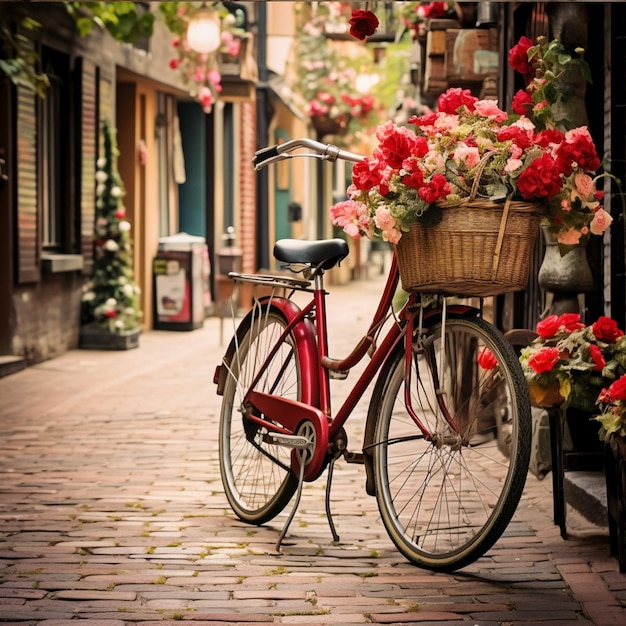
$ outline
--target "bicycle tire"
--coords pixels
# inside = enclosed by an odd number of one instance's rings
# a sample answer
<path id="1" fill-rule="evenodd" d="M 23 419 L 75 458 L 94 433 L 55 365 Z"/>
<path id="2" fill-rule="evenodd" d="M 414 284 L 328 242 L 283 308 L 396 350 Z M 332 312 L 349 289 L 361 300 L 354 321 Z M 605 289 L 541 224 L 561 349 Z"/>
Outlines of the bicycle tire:
<path id="1" fill-rule="evenodd" d="M 397 548 L 410 562 L 430 570 L 446 572 L 465 567 L 484 555 L 504 533 L 520 501 L 528 471 L 531 441 L 531 419 L 528 389 L 515 352 L 499 331 L 480 318 L 447 318 L 445 334 L 446 372 L 426 366 L 429 358 L 440 367 L 441 323 L 428 330 L 422 345 L 414 343 L 410 389 L 413 409 L 430 431 L 438 433 L 438 444 L 427 441 L 407 411 L 404 400 L 405 352 L 403 345 L 397 348 L 379 389 L 379 406 L 373 445 L 373 466 L 377 501 L 384 526 Z M 444 392 L 444 401 L 459 426 L 460 438 L 446 430 L 436 403 L 434 378 L 443 376 L 440 385 Z M 498 363 L 492 369 L 486 369 L 477 364 L 477 356 L 484 347 L 489 349 Z M 442 443 L 446 434 L 450 442 Z"/>
<path id="2" fill-rule="evenodd" d="M 260 525 L 276 517 L 286 506 L 295 492 L 298 484 L 297 478 L 291 469 L 291 449 L 270 443 L 264 437 L 266 430 L 245 417 L 242 405 L 244 396 L 257 373 L 287 325 L 284 315 L 265 303 L 256 305 L 249 326 L 238 339 L 233 357 L 230 363 L 221 406 L 219 434 L 219 457 L 221 478 L 227 498 L 233 510 L 243 522 Z M 289 333 L 265 369 L 255 389 L 262 391 L 272 390 L 274 394 L 299 400 L 302 387 L 301 371 L 296 342 L 293 335 Z"/>

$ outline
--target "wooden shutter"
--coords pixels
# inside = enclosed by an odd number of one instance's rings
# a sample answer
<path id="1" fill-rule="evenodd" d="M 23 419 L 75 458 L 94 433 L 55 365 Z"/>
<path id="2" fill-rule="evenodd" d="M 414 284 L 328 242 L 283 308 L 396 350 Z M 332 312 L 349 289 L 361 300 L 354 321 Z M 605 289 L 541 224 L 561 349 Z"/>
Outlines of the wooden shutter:
<path id="1" fill-rule="evenodd" d="M 91 274 L 93 267 L 93 238 L 95 222 L 95 182 L 97 150 L 97 67 L 92 61 L 84 59 L 77 59 L 77 73 L 80 82 L 78 91 L 80 95 L 78 133 L 78 142 L 79 166 L 77 174 L 80 211 L 80 250 L 83 257 L 83 274 Z"/>
<path id="2" fill-rule="evenodd" d="M 17 152 L 16 156 L 17 190 L 17 248 L 16 253 L 17 281 L 21 283 L 36 282 L 41 279 L 40 260 L 40 218 L 38 210 L 39 201 L 37 158 L 37 97 L 33 92 L 21 87 L 17 87 Z"/>

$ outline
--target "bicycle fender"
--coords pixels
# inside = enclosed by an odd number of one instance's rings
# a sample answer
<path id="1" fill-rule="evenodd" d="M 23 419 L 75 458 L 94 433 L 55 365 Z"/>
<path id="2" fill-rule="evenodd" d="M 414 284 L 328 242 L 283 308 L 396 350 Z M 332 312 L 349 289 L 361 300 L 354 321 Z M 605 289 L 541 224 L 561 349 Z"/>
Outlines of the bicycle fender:
<path id="1" fill-rule="evenodd" d="M 314 326 L 310 320 L 304 319 L 296 324 L 292 332 L 296 342 L 296 347 L 301 368 L 301 402 L 315 406 L 319 406 L 319 371 L 317 365 L 317 345 Z M 217 394 L 222 395 L 232 361 L 236 352 L 236 348 L 251 325 L 254 311 L 252 309 L 243 319 L 237 327 L 236 332 L 229 345 L 220 365 L 216 369 L 213 380 L 217 387 Z M 286 298 L 272 297 L 270 306 L 285 317 L 288 323 L 295 320 L 302 310 L 294 303 Z M 261 303 L 267 302 L 270 297 L 260 298 Z"/>

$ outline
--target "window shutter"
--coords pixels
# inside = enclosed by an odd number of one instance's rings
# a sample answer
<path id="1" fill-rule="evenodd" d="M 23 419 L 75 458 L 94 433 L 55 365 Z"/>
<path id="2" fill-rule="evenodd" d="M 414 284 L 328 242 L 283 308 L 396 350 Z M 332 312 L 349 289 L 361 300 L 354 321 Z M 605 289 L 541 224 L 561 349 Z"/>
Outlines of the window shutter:
<path id="1" fill-rule="evenodd" d="M 19 283 L 38 282 L 41 276 L 40 263 L 40 219 L 38 208 L 37 143 L 37 97 L 33 92 L 21 87 L 17 87 L 17 154 L 16 162 L 17 184 L 17 279 Z"/>
<path id="2" fill-rule="evenodd" d="M 83 274 L 91 274 L 93 270 L 93 240 L 95 221 L 95 182 L 97 150 L 97 66 L 92 62 L 83 58 L 77 60 L 77 72 L 80 82 L 79 126 L 78 139 L 79 169 L 77 176 L 79 187 L 78 194 L 80 206 L 80 250 L 83 257 Z"/>

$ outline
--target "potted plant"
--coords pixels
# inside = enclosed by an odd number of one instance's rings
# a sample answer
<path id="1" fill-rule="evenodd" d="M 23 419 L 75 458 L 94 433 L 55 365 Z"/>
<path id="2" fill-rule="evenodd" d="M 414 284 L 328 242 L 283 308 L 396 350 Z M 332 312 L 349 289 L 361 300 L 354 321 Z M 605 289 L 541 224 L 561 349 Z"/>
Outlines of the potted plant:
<path id="1" fill-rule="evenodd" d="M 118 153 L 114 131 L 106 120 L 103 124 L 104 146 L 104 156 L 97 161 L 96 186 L 96 217 L 94 237 L 95 253 L 93 278 L 85 287 L 82 298 L 83 319 L 86 324 L 81 328 L 80 347 L 95 349 L 128 349 L 138 347 L 140 329 L 139 322 L 141 315 L 139 304 L 140 289 L 134 279 L 132 243 L 130 234 L 131 226 L 126 219 L 126 210 L 123 203 L 124 187 L 117 170 L 116 161 Z"/>

